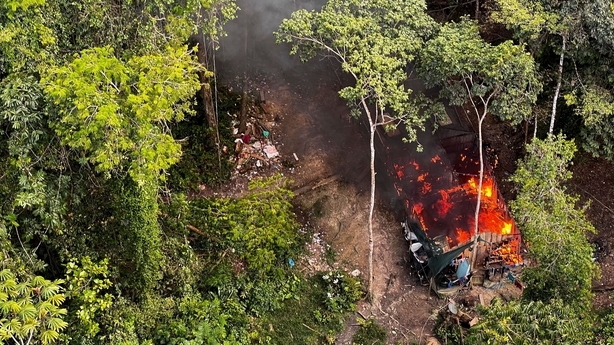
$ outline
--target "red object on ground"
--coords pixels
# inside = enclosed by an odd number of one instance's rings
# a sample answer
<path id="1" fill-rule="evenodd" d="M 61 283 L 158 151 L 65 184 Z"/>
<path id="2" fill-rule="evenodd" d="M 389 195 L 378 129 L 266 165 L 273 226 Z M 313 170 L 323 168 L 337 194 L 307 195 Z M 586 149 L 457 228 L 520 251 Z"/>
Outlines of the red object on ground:
<path id="1" fill-rule="evenodd" d="M 244 135 L 242 138 L 243 143 L 248 144 L 249 144 L 250 140 L 251 140 L 251 136 L 249 135 Z"/>

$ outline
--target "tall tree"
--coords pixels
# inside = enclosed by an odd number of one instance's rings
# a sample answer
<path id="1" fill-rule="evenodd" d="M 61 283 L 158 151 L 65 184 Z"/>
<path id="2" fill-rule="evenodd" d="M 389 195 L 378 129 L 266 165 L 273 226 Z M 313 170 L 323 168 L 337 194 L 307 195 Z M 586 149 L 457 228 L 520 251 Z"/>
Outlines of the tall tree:
<path id="1" fill-rule="evenodd" d="M 178 160 L 181 153 L 180 145 L 176 143 L 169 132 L 168 122 L 184 119 L 185 115 L 193 113 L 189 100 L 199 88 L 196 72 L 198 68 L 189 50 L 185 47 L 168 47 L 164 55 L 150 55 L 132 58 L 126 63 L 115 57 L 111 48 L 99 48 L 83 51 L 80 56 L 67 66 L 51 69 L 44 80 L 45 90 L 58 107 L 60 117 L 55 125 L 55 130 L 65 144 L 82 151 L 84 159 L 95 164 L 100 172 L 127 171 L 134 180 L 141 184 L 158 177 L 161 171 L 167 169 Z"/>
<path id="2" fill-rule="evenodd" d="M 527 285 L 523 293 L 524 299 L 548 301 L 552 298 L 565 300 L 567 304 L 574 305 L 579 311 L 586 311 L 590 309 L 592 281 L 598 274 L 598 267 L 592 260 L 592 248 L 587 239 L 586 234 L 595 232 L 594 226 L 586 219 L 583 209 L 577 209 L 578 197 L 568 194 L 563 184 L 572 177 L 567 168 L 576 150 L 575 143 L 560 136 L 549 136 L 546 140 L 535 139 L 527 148 L 528 154 L 524 160 L 520 162 L 517 170 L 511 179 L 518 185 L 518 197 L 509 205 L 529 247 L 529 254 L 537 265 L 523 269 L 522 278 Z"/>
<path id="3" fill-rule="evenodd" d="M 610 159 L 614 159 L 614 135 L 611 129 L 612 118 L 608 109 L 612 107 L 611 94 L 614 87 L 609 76 L 613 73 L 612 56 L 614 29 L 614 13 L 611 7 L 611 2 L 604 0 L 586 1 L 496 0 L 497 8 L 492 17 L 496 21 L 502 23 L 514 31 L 516 38 L 527 43 L 533 56 L 540 61 L 543 76 L 552 76 L 553 92 L 549 96 L 552 100 L 548 133 L 553 135 L 557 113 L 557 106 L 561 94 L 572 111 L 566 112 L 568 117 L 578 114 L 583 124 L 581 131 L 581 145 L 587 152 Z M 551 54 L 558 54 L 558 65 L 552 64 Z M 570 122 L 569 118 L 565 118 L 563 122 Z"/>
<path id="4" fill-rule="evenodd" d="M 414 58 L 418 50 L 422 47 L 424 38 L 434 27 L 433 21 L 425 14 L 425 3 L 421 0 L 386 1 L 380 0 L 360 1 L 356 0 L 330 0 L 319 12 L 302 10 L 293 13 L 291 19 L 284 19 L 276 35 L 279 42 L 291 43 L 291 54 L 299 54 L 302 60 L 306 60 L 315 56 L 318 51 L 337 60 L 345 72 L 352 76 L 356 84 L 341 89 L 339 93 L 348 103 L 354 117 L 359 117 L 363 111 L 366 115 L 370 136 L 370 157 L 371 185 L 368 226 L 369 244 L 369 285 L 369 296 L 373 299 L 373 269 L 372 265 L 373 247 L 373 216 L 375 200 L 375 151 L 374 138 L 377 127 L 385 124 L 384 113 L 387 109 L 392 110 L 395 121 L 404 123 L 410 140 L 416 140 L 416 129 L 422 128 L 424 119 L 419 112 L 419 107 L 410 97 L 412 90 L 406 89 L 403 83 L 407 78 L 405 68 Z"/>
<path id="5" fill-rule="evenodd" d="M 484 170 L 482 125 L 486 117 L 490 113 L 513 124 L 517 124 L 531 114 L 531 106 L 535 102 L 541 86 L 536 76 L 535 64 L 532 58 L 523 48 L 508 41 L 496 46 L 486 43 L 479 35 L 477 24 L 464 18 L 460 23 L 448 23 L 443 26 L 435 38 L 427 42 L 420 56 L 418 67 L 427 87 L 442 87 L 441 96 L 449 99 L 450 103 L 457 106 L 467 105 L 475 115 L 478 125 L 478 137 L 480 164 L 477 203 L 475 211 L 474 242 L 477 246 L 480 204 Z M 472 256 L 472 266 L 476 258 Z"/>

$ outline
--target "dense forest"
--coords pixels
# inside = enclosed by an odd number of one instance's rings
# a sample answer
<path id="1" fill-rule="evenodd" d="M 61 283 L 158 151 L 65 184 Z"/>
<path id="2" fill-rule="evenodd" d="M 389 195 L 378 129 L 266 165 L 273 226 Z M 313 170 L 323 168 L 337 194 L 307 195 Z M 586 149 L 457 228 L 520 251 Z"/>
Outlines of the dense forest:
<path id="1" fill-rule="evenodd" d="M 0 7 L 0 342 L 8 344 L 333 344 L 347 316 L 369 292 L 373 273 L 362 281 L 341 269 L 306 276 L 299 261 L 312 229 L 299 223 L 286 178 L 280 175 L 254 180 L 240 198 L 194 196 L 198 185 L 219 186 L 228 181 L 233 165 L 219 156 L 223 147 L 234 148 L 231 119 L 216 114 L 238 112 L 243 97 L 215 85 L 216 107 L 211 106 L 215 77 L 211 58 L 227 22 L 241 16 L 241 10 L 233 0 L 138 1 L 100 0 L 3 0 Z M 317 11 L 297 10 L 273 34 L 289 53 L 308 60 L 321 53 L 336 60 L 353 82 L 338 92 L 354 116 L 369 116 L 372 143 L 379 116 L 389 111 L 407 130 L 409 142 L 442 107 L 442 101 L 474 110 L 482 140 L 482 122 L 489 116 L 525 131 L 527 145 L 513 175 L 516 197 L 509 205 L 529 248 L 532 264 L 523 271 L 524 290 L 521 299 L 480 308 L 481 321 L 463 336 L 453 325 L 437 333 L 449 343 L 482 344 L 614 344 L 614 311 L 593 308 L 592 280 L 600 275 L 587 234 L 597 231 L 585 215 L 585 206 L 566 186 L 575 155 L 586 155 L 614 161 L 614 4 L 605 0 L 552 1 L 540 0 L 396 0 L 330 0 Z M 357 344 L 383 343 L 383 336 L 372 320 L 364 321 L 354 340 Z M 410 64 L 427 86 L 441 89 L 434 99 L 406 88 Z M 293 338 L 280 338 L 278 330 L 288 328 Z"/>

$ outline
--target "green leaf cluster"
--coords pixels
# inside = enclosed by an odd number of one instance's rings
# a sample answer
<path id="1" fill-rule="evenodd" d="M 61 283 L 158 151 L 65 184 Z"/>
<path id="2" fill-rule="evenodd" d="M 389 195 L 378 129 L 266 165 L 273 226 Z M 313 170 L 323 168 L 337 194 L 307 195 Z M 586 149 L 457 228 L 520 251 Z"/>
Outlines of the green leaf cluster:
<path id="1" fill-rule="evenodd" d="M 452 22 L 443 25 L 435 37 L 427 42 L 421 53 L 417 69 L 428 87 L 442 86 L 441 96 L 450 100 L 451 104 L 460 106 L 472 102 L 483 108 L 485 113 L 489 112 L 498 117 L 509 121 L 513 124 L 517 124 L 531 115 L 533 106 L 541 89 L 541 84 L 537 76 L 536 65 L 530 54 L 525 52 L 523 46 L 507 41 L 497 45 L 491 45 L 480 38 L 478 24 L 465 18 L 458 23 Z"/>
<path id="2" fill-rule="evenodd" d="M 340 90 L 340 97 L 346 100 L 354 116 L 359 116 L 362 110 L 369 114 L 369 104 L 375 104 L 376 116 L 371 121 L 381 125 L 381 114 L 387 109 L 392 110 L 392 116 L 405 124 L 409 140 L 414 141 L 416 137 L 416 130 L 423 127 L 424 118 L 416 99 L 410 97 L 412 90 L 406 88 L 404 84 L 408 77 L 405 69 L 414 59 L 424 44 L 424 40 L 433 32 L 436 26 L 434 21 L 425 13 L 426 5 L 424 1 L 418 0 L 388 1 L 331 0 L 319 12 L 302 10 L 294 12 L 291 18 L 283 21 L 276 35 L 279 43 L 291 43 L 290 53 L 299 55 L 304 61 L 313 57 L 320 51 L 326 56 L 331 56 L 341 63 L 342 70 L 354 77 L 355 83 Z"/>
<path id="3" fill-rule="evenodd" d="M 519 162 L 518 169 L 511 179 L 518 185 L 518 197 L 510 203 L 512 212 L 525 240 L 529 247 L 529 255 L 536 265 L 523 269 L 522 279 L 526 286 L 522 296 L 529 300 L 539 300 L 547 303 L 551 298 L 564 300 L 581 312 L 590 310 L 592 279 L 598 276 L 598 268 L 592 259 L 592 248 L 587 239 L 586 234 L 595 232 L 594 226 L 586 219 L 585 211 L 576 207 L 579 199 L 566 191 L 564 184 L 571 176 L 571 172 L 567 169 L 576 150 L 574 142 L 567 140 L 562 136 L 551 136 L 544 140 L 536 139 L 527 147 L 528 154 L 524 160 Z"/>
<path id="4" fill-rule="evenodd" d="M 107 290 L 113 285 L 108 278 L 108 267 L 109 261 L 106 259 L 98 263 L 94 263 L 89 256 L 85 256 L 81 260 L 73 259 L 66 264 L 66 280 L 67 284 L 66 297 L 70 300 L 69 313 L 69 317 L 77 316 L 70 328 L 76 328 L 70 333 L 75 334 L 79 333 L 78 329 L 83 329 L 84 337 L 89 339 L 97 335 L 100 330 L 98 319 L 101 313 L 110 308 L 113 302 L 113 296 Z M 79 323 L 78 328 L 76 323 Z"/>
<path id="5" fill-rule="evenodd" d="M 179 121 L 192 112 L 188 101 L 199 88 L 199 84 L 196 73 L 198 69 L 187 47 L 174 48 L 168 47 L 163 55 L 133 57 L 126 64 L 113 55 L 113 48 L 107 47 L 83 51 L 69 66 L 51 69 L 44 80 L 46 94 L 53 100 L 58 109 L 59 117 L 54 129 L 65 144 L 82 151 L 84 159 L 95 164 L 100 172 L 127 171 L 134 180 L 141 184 L 160 177 L 160 171 L 167 169 L 179 159 L 181 150 L 168 131 L 168 122 Z"/>
<path id="6" fill-rule="evenodd" d="M 591 329 L 593 319 L 578 314 L 576 309 L 560 299 L 555 299 L 546 302 L 538 301 L 511 301 L 503 304 L 500 299 L 495 298 L 487 308 L 480 307 L 481 320 L 479 324 L 471 328 L 469 334 L 465 339 L 465 344 L 482 344 L 501 345 L 506 344 L 529 345 L 538 344 L 542 345 L 551 344 L 590 344 L 593 336 Z"/>
<path id="7" fill-rule="evenodd" d="M 68 325 L 62 318 L 66 313 L 66 309 L 60 307 L 66 298 L 62 291 L 61 280 L 50 281 L 39 276 L 20 282 L 10 270 L 5 269 L 0 272 L 0 312 L 1 316 L 0 323 L 0 338 L 4 341 L 10 340 L 20 344 L 29 344 L 33 339 L 39 339 L 42 344 L 50 344 L 56 341 L 61 333 Z"/>
<path id="8" fill-rule="evenodd" d="M 302 245 L 297 240 L 298 224 L 295 219 L 290 202 L 292 192 L 284 188 L 286 181 L 279 175 L 270 179 L 261 181 L 255 180 L 250 182 L 249 193 L 238 199 L 223 198 L 219 199 L 202 199 L 194 200 L 190 203 L 191 213 L 186 219 L 199 229 L 205 229 L 206 236 L 210 236 L 208 245 L 221 249 L 220 253 L 226 251 L 228 256 L 235 256 L 240 260 L 245 260 L 246 268 L 263 274 L 271 271 L 280 262 L 286 261 L 291 253 L 295 253 Z"/>

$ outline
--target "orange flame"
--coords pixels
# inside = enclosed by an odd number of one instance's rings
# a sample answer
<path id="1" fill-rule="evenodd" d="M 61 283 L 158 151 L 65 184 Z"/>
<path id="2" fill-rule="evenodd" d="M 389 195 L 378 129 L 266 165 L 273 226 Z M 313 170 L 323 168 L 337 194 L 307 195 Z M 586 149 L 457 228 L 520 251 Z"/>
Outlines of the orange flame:
<path id="1" fill-rule="evenodd" d="M 471 238 L 471 233 L 460 228 L 456 228 L 456 238 L 459 243 L 463 243 L 468 242 Z"/>
<path id="2" fill-rule="evenodd" d="M 429 173 L 427 172 L 424 173 L 418 176 L 417 181 L 419 182 L 423 182 L 425 180 L 426 176 L 428 176 Z"/>
<path id="3" fill-rule="evenodd" d="M 416 213 L 417 214 L 421 214 L 423 212 L 424 208 L 422 203 L 417 203 L 415 204 L 414 205 L 414 209 Z"/>
<path id="4" fill-rule="evenodd" d="M 421 190 L 422 194 L 424 195 L 432 191 L 432 187 L 431 183 L 425 182 L 422 187 Z"/>
<path id="5" fill-rule="evenodd" d="M 510 222 L 503 222 L 504 225 L 503 226 L 501 230 L 501 234 L 506 235 L 507 235 L 511 234 L 512 230 L 512 223 Z"/>
<path id="6" fill-rule="evenodd" d="M 442 198 L 436 202 L 435 206 L 440 217 L 444 217 L 453 205 L 449 200 L 449 196 L 447 192 L 443 190 L 439 190 Z"/>

